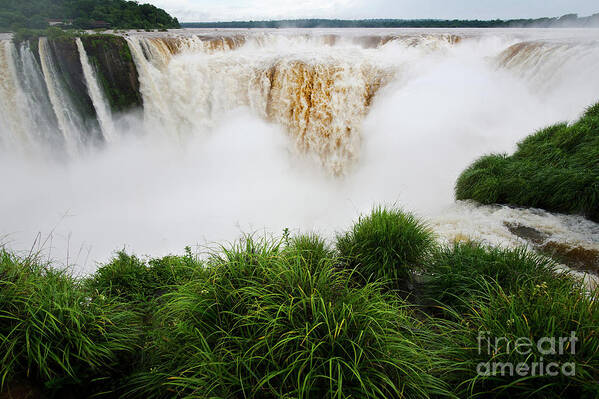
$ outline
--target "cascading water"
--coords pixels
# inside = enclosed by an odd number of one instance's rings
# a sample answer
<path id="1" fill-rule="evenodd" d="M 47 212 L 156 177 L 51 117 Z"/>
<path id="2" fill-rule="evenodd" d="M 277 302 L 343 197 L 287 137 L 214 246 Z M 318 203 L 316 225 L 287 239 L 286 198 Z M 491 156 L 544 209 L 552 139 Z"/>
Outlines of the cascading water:
<path id="1" fill-rule="evenodd" d="M 25 150 L 34 144 L 30 136 L 33 132 L 29 123 L 24 102 L 27 100 L 18 83 L 15 59 L 15 49 L 13 44 L 8 41 L 2 41 L 0 48 L 0 120 L 2 124 L 0 128 L 1 135 L 0 142 L 3 142 L 5 147 L 10 150 L 14 149 Z"/>
<path id="2" fill-rule="evenodd" d="M 179 250 L 184 245 L 233 239 L 240 233 L 265 229 L 275 233 L 285 227 L 320 231 L 331 236 L 349 224 L 354 217 L 378 203 L 396 203 L 427 217 L 441 237 L 451 240 L 467 236 L 506 245 L 523 243 L 505 225 L 517 219 L 571 244 L 599 250 L 597 225 L 576 217 L 563 217 L 527 210 L 475 206 L 470 203 L 454 203 L 452 193 L 456 176 L 474 159 L 487 152 L 512 151 L 516 142 L 537 129 L 560 120 L 574 120 L 587 106 L 599 99 L 599 78 L 594 71 L 599 58 L 599 44 L 590 31 L 482 30 L 447 31 L 391 30 L 293 31 L 270 32 L 182 31 L 178 36 L 130 33 L 124 37 L 138 74 L 144 112 L 112 113 L 83 41 L 75 41 L 85 84 L 107 145 L 64 163 L 0 156 L 0 178 L 13 182 L 14 197 L 0 199 L 1 232 L 17 247 L 30 244 L 34 232 L 52 233 L 52 254 L 64 260 L 65 247 L 84 250 L 70 257 L 83 270 L 93 268 L 88 261 L 103 258 L 124 244 L 138 252 L 156 254 Z M 83 139 L 90 134 L 56 66 L 64 61 L 54 56 L 49 40 L 40 39 L 38 55 L 23 43 L 16 58 L 6 55 L 11 44 L 3 40 L 0 55 L 0 89 L 3 94 L 21 90 L 27 101 L 0 102 L 0 135 L 5 147 L 33 142 L 45 148 L 49 137 L 61 138 L 72 153 L 93 142 Z M 20 106 L 23 114 L 38 117 L 15 119 Z"/>
<path id="3" fill-rule="evenodd" d="M 61 133 L 62 133 L 68 154 L 72 157 L 77 155 L 82 143 L 81 136 L 84 132 L 82 121 L 75 111 L 74 107 L 63 86 L 60 76 L 57 71 L 51 52 L 50 46 L 47 38 L 39 38 L 39 54 L 44 77 L 50 100 L 56 116 Z"/>
<path id="4" fill-rule="evenodd" d="M 63 141 L 58 133 L 58 127 L 56 117 L 53 110 L 45 84 L 44 77 L 38 62 L 28 45 L 21 44 L 19 50 L 19 59 L 17 63 L 17 70 L 19 83 L 26 100 L 26 114 L 25 119 L 31 124 L 32 144 L 33 146 L 37 145 L 39 152 L 51 152 L 55 155 L 60 155 Z"/>
<path id="5" fill-rule="evenodd" d="M 99 86 L 96 75 L 88 58 L 86 51 L 80 38 L 75 38 L 78 50 L 88 92 L 97 114 L 99 124 L 104 138 L 107 142 L 111 142 L 115 140 L 116 134 L 109 105 L 108 105 L 104 95 Z"/>

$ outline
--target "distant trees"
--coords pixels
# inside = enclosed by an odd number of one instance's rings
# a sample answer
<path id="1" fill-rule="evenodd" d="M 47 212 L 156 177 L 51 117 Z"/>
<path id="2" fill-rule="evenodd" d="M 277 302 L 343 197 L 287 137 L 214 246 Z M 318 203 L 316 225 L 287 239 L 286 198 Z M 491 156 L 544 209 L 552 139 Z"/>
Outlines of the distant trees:
<path id="1" fill-rule="evenodd" d="M 161 9 L 149 4 L 139 4 L 134 1 L 116 0 L 0 0 L 0 31 L 15 31 L 21 28 L 42 29 L 48 27 L 48 20 L 56 20 L 71 21 L 74 28 L 86 29 L 92 27 L 94 21 L 103 21 L 108 23 L 112 29 L 141 29 L 174 28 L 180 27 L 178 20 Z"/>
<path id="2" fill-rule="evenodd" d="M 517 27 L 588 27 L 592 26 L 599 27 L 599 13 L 588 17 L 580 17 L 576 14 L 568 14 L 558 18 L 521 19 L 509 20 L 456 20 L 422 19 L 409 20 L 397 19 L 340 20 L 320 19 L 283 20 L 261 21 L 204 22 L 182 24 L 183 27 L 192 28 L 494 28 Z"/>

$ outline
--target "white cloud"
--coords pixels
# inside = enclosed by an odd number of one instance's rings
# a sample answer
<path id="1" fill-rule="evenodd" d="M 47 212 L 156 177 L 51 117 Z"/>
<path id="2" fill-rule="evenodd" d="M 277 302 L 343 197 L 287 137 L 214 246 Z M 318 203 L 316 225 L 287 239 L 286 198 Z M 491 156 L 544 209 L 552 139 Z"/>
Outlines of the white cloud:
<path id="1" fill-rule="evenodd" d="M 140 2 L 146 1 L 165 9 L 182 21 L 215 21 L 316 18 L 470 18 L 492 19 L 497 18 L 526 18 L 546 16 L 557 16 L 571 12 L 587 15 L 599 12 L 599 6 L 595 0 L 504 0 L 500 1 L 494 0 L 219 0 L 140 0 Z"/>

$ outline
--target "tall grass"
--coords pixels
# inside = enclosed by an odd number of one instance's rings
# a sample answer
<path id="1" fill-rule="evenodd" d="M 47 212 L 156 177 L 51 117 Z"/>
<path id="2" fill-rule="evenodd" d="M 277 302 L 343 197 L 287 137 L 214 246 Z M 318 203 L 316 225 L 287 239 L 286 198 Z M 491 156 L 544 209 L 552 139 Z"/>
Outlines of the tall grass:
<path id="1" fill-rule="evenodd" d="M 82 290 L 77 281 L 64 272 L 48 268 L 34 257 L 20 258 L 0 248 L 0 376 L 2 389 L 14 379 L 26 379 L 37 385 L 44 386 L 49 393 L 60 396 L 60 390 L 76 387 L 85 391 L 93 388 L 92 380 L 110 379 L 121 360 L 136 349 L 139 322 L 137 314 L 122 304 L 101 295 L 92 295 Z"/>
<path id="2" fill-rule="evenodd" d="M 472 327 L 465 330 L 470 343 L 461 347 L 460 359 L 468 359 L 469 367 L 456 373 L 459 397 L 568 398 L 597 398 L 599 394 L 599 335 L 599 305 L 597 294 L 589 294 L 563 280 L 559 283 L 542 282 L 535 285 L 532 281 L 525 282 L 516 289 L 509 292 L 495 282 L 487 283 L 487 292 L 472 299 L 465 321 Z M 576 340 L 571 342 L 572 333 Z M 522 364 L 526 365 L 518 371 Z"/>
<path id="3" fill-rule="evenodd" d="M 426 289 L 431 297 L 446 306 L 462 306 L 475 296 L 486 290 L 488 283 L 493 282 L 497 283 L 504 291 L 509 293 L 528 283 L 536 284 L 542 282 L 547 282 L 559 284 L 564 280 L 570 284 L 575 284 L 572 278 L 566 274 L 557 272 L 555 263 L 549 259 L 529 251 L 525 248 L 510 249 L 494 247 L 475 242 L 459 242 L 451 245 L 438 248 L 427 264 L 426 269 L 427 274 Z"/>
<path id="4" fill-rule="evenodd" d="M 422 265 L 429 250 L 433 247 L 435 242 L 433 233 L 424 223 L 412 214 L 396 209 L 377 207 L 367 217 L 360 217 L 350 230 L 337 238 L 337 249 L 347 268 L 356 270 L 356 276 L 360 276 L 365 281 L 371 281 L 380 280 L 390 284 L 394 287 L 403 287 L 415 268 Z"/>
<path id="5" fill-rule="evenodd" d="M 554 263 L 550 260 L 532 253 L 523 248 L 505 249 L 470 242 L 455 244 L 438 250 L 427 267 L 427 290 L 450 321 L 447 325 L 437 320 L 442 330 L 453 329 L 452 333 L 445 332 L 445 354 L 454 360 L 455 369 L 447 374 L 445 380 L 453 386 L 458 397 L 502 398 L 507 397 L 527 398 L 596 397 L 599 393 L 597 382 L 599 367 L 599 302 L 596 294 L 585 291 L 579 281 L 567 274 L 557 272 Z M 528 354 L 515 344 L 527 340 L 536 344 L 544 337 L 558 340 L 562 337 L 569 337 L 573 331 L 577 335 L 578 345 L 571 354 L 569 346 L 564 354 L 544 354 L 534 346 Z M 553 362 L 558 363 L 560 367 L 565 363 L 575 363 L 576 376 L 564 375 L 560 369 L 557 375 L 547 375 L 546 365 Z M 516 368 L 521 364 L 536 368 L 536 375 L 531 372 L 519 375 Z M 544 375 L 540 374 L 540 363 L 544 364 Z M 493 372 L 494 364 L 498 368 Z"/>
<path id="6" fill-rule="evenodd" d="M 586 291 L 578 280 L 557 270 L 551 261 L 522 249 L 497 248 L 471 242 L 439 247 L 424 223 L 402 211 L 377 208 L 337 240 L 337 250 L 316 234 L 285 236 L 281 240 L 245 238 L 232 245 L 221 248 L 201 263 L 187 250 L 185 255 L 146 260 L 122 252 L 91 276 L 81 281 L 32 257 L 19 257 L 4 250 L 0 250 L 0 392 L 15 387 L 36 388 L 49 397 L 112 397 L 142 399 L 191 398 L 505 398 L 598 398 L 599 342 L 599 293 Z M 523 375 L 480 372 L 480 365 L 533 363 L 574 363 L 576 375 Z M 515 347 L 517 340 L 567 337 L 576 333 L 576 350 L 559 355 L 535 350 L 522 355 Z M 425 288 L 415 294 L 405 282 L 416 270 Z M 504 340 L 490 353 L 485 343 Z M 401 299 L 406 289 L 412 302 Z"/>
<path id="7" fill-rule="evenodd" d="M 457 199 L 472 199 L 484 204 L 499 203 L 541 208 L 557 212 L 582 214 L 595 221 L 599 221 L 599 143 L 599 103 L 588 109 L 584 115 L 575 123 L 571 125 L 561 123 L 539 131 L 520 142 L 516 151 L 512 156 L 497 154 L 482 157 L 465 170 L 457 180 L 455 192 Z"/>
<path id="8" fill-rule="evenodd" d="M 258 398 L 369 397 L 426 397 L 447 391 L 443 383 L 429 373 L 435 363 L 435 358 L 421 352 L 413 340 L 418 322 L 410 315 L 410 311 L 393 296 L 381 293 L 378 285 L 371 283 L 354 289 L 348 272 L 336 269 L 331 261 L 323 258 L 318 263 L 305 261 L 305 257 L 289 256 L 288 250 L 270 242 L 249 240 L 224 251 L 224 256 L 212 259 L 209 279 L 190 282 L 168 296 L 169 300 L 159 311 L 167 328 L 160 344 L 165 354 L 156 367 L 172 356 L 171 344 L 179 349 L 175 361 L 161 371 L 141 374 L 136 378 L 134 391 L 143 392 L 144 387 L 151 387 L 150 397 L 168 397 L 168 387 L 182 397 L 217 396 Z M 322 242 L 314 237 L 304 237 L 291 242 L 292 250 L 322 255 Z M 157 382 L 164 387 L 161 394 L 152 396 Z"/>

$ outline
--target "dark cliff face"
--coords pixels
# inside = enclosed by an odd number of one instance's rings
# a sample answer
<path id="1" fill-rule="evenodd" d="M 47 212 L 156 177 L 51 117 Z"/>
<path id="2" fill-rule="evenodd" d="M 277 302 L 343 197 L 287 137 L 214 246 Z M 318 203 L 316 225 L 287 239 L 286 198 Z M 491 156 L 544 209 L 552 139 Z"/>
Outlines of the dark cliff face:
<path id="1" fill-rule="evenodd" d="M 121 112 L 142 106 L 142 100 L 139 89 L 138 73 L 130 52 L 127 41 L 123 37 L 111 35 L 91 35 L 80 37 L 89 59 L 96 70 L 98 80 L 105 93 L 113 112 Z"/>

